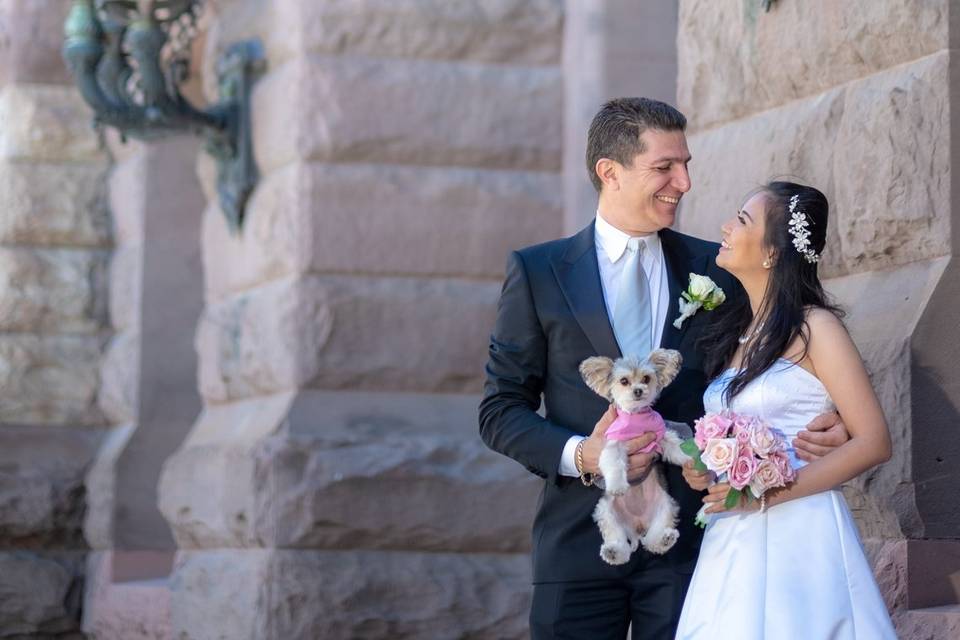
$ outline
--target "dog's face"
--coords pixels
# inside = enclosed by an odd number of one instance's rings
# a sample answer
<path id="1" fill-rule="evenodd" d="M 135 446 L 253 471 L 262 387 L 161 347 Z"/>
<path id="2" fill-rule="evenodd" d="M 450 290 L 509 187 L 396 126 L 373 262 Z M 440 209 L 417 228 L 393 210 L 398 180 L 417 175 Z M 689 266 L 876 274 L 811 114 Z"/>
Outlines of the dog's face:
<path id="1" fill-rule="evenodd" d="M 581 375 L 588 386 L 597 393 L 615 404 L 623 411 L 634 412 L 652 405 L 660 395 L 661 390 L 675 378 L 680 369 L 681 357 L 680 352 L 673 350 L 659 349 L 654 351 L 644 360 L 634 357 L 624 357 L 614 361 L 608 358 L 600 357 L 589 358 L 581 363 L 580 368 Z"/>

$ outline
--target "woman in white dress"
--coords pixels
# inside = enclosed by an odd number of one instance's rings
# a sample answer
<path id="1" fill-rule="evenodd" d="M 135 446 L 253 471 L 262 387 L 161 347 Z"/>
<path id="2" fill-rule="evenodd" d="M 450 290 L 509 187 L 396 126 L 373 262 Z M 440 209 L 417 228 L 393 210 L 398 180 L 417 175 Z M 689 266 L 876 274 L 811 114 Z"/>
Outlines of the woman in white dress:
<path id="1" fill-rule="evenodd" d="M 773 182 L 751 197 L 722 228 L 723 240 L 716 263 L 736 276 L 749 296 L 742 304 L 731 302 L 717 309 L 704 343 L 707 347 L 707 375 L 713 378 L 703 397 L 707 413 L 729 408 L 740 413 L 759 416 L 786 434 L 788 442 L 815 416 L 834 406 L 843 417 L 851 440 L 809 465 L 790 454 L 798 478 L 787 487 L 770 491 L 762 501 L 743 501 L 729 512 L 723 508 L 729 486 L 687 467 L 684 474 L 692 488 L 709 490 L 704 500 L 711 515 L 675 637 L 685 640 L 880 640 L 897 638 L 858 537 L 856 525 L 838 488 L 842 483 L 889 459 L 892 450 L 886 422 L 857 350 L 839 317 L 839 311 L 828 303 L 817 275 L 817 264 L 825 243 L 828 208 L 826 197 L 816 189 L 788 182 Z"/>

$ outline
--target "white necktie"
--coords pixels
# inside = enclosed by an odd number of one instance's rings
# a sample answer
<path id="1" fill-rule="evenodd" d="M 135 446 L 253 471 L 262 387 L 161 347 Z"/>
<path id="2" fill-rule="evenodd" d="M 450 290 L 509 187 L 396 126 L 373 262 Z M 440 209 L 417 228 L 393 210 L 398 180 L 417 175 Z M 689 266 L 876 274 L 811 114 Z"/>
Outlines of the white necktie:
<path id="1" fill-rule="evenodd" d="M 628 254 L 621 273 L 614 319 L 614 331 L 623 355 L 645 357 L 652 351 L 652 316 L 650 308 L 651 301 L 647 276 L 643 266 L 642 258 L 644 243 L 640 238 L 630 238 L 626 250 Z"/>

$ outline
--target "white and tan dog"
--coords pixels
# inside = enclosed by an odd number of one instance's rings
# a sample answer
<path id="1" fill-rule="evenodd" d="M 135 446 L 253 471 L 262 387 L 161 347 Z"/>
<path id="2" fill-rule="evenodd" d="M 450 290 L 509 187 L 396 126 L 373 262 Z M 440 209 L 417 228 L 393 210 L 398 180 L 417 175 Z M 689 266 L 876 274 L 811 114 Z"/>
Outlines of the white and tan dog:
<path id="1" fill-rule="evenodd" d="M 604 492 L 593 514 L 603 538 L 600 555 L 609 564 L 617 565 L 625 563 L 640 543 L 650 553 L 663 554 L 675 544 L 679 536 L 676 526 L 678 505 L 667 492 L 660 468 L 655 463 L 640 484 L 632 485 L 627 480 L 628 459 L 625 441 L 648 431 L 657 432 L 657 439 L 643 451 L 659 451 L 666 462 L 681 465 L 690 459 L 680 448 L 682 440 L 676 429 L 690 429 L 685 425 L 674 423 L 668 425 L 652 407 L 664 387 L 671 383 L 680 370 L 681 354 L 676 350 L 657 349 L 645 359 L 626 356 L 615 361 L 604 357 L 592 357 L 583 361 L 579 369 L 584 380 L 591 389 L 615 404 L 618 416 L 605 433 L 607 441 L 600 455 L 599 464 L 604 483 Z"/>

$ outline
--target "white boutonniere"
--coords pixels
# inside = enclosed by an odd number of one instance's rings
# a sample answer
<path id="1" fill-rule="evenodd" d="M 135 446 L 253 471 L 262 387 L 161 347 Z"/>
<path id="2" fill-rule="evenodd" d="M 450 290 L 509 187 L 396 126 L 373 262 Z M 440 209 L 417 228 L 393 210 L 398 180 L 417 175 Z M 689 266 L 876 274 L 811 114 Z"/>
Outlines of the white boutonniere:
<path id="1" fill-rule="evenodd" d="M 722 289 L 716 285 L 712 279 L 706 276 L 689 273 L 690 282 L 687 290 L 682 293 L 679 302 L 680 316 L 673 321 L 674 328 L 680 329 L 684 321 L 695 314 L 701 307 L 710 312 L 725 301 L 725 295 Z"/>

